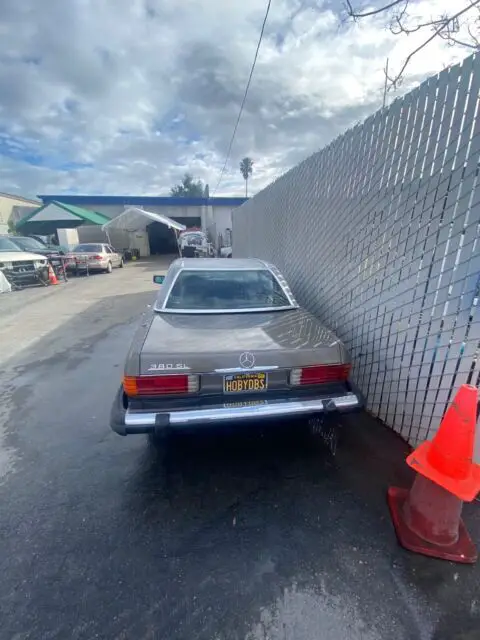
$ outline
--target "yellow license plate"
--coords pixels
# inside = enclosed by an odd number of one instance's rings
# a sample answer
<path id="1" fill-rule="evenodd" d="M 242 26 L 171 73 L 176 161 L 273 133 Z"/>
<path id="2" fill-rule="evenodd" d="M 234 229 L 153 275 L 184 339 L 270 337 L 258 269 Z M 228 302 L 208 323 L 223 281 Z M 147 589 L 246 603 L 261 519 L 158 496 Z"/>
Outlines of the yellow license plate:
<path id="1" fill-rule="evenodd" d="M 267 374 L 263 372 L 258 372 L 254 373 L 247 373 L 229 374 L 224 377 L 224 393 L 238 393 L 259 392 L 263 392 L 267 390 L 268 383 Z"/>

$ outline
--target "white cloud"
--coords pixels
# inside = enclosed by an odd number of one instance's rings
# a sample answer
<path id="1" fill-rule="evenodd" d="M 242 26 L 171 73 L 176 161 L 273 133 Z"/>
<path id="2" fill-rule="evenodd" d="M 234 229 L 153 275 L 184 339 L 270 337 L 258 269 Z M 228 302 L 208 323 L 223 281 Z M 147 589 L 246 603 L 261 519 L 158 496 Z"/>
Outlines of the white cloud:
<path id="1" fill-rule="evenodd" d="M 95 193 L 165 194 L 187 169 L 215 187 L 238 112 L 266 5 L 265 0 L 246 0 L 224 3 L 219 0 L 76 0 L 49 0 L 48 7 L 37 0 L 3 0 L 0 23 L 0 182 L 4 191 L 17 191 L 27 195 L 68 191 Z M 255 73 L 226 174 L 218 194 L 243 194 L 243 183 L 237 164 L 245 154 L 256 160 L 251 189 L 258 190 L 297 161 L 328 143 L 331 139 L 378 108 L 382 100 L 383 68 L 387 55 L 394 71 L 425 34 L 394 38 L 379 16 L 356 24 L 339 24 L 340 0 L 274 0 Z M 438 40 L 413 59 L 403 91 L 410 87 L 408 79 L 417 82 L 467 52 L 453 49 Z M 440 15 L 452 0 L 419 1 L 413 5 L 419 16 Z"/>

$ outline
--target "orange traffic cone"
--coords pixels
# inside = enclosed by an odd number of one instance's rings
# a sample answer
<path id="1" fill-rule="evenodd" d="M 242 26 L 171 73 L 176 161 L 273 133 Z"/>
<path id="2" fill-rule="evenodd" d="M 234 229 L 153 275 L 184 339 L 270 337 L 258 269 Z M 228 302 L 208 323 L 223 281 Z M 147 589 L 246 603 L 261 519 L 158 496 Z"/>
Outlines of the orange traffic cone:
<path id="1" fill-rule="evenodd" d="M 52 266 L 53 265 L 49 264 L 48 269 L 48 275 L 49 283 L 52 285 L 58 285 L 59 283 Z"/>
<path id="2" fill-rule="evenodd" d="M 410 491 L 391 486 L 388 491 L 388 501 L 393 522 L 400 544 L 409 550 L 429 556 L 462 563 L 474 563 L 477 559 L 477 551 L 461 519 L 463 501 L 472 501 L 480 490 L 480 466 L 473 462 L 475 439 L 477 400 L 478 390 L 470 385 L 462 385 L 452 404 L 448 409 L 437 433 L 432 441 L 423 443 L 407 458 L 407 462 L 418 474 Z"/>
<path id="3" fill-rule="evenodd" d="M 460 388 L 445 415 L 437 433 L 431 442 L 424 442 L 407 458 L 407 462 L 414 470 L 438 484 L 451 493 L 461 499 L 468 502 L 473 501 L 480 490 L 480 466 L 473 462 L 475 442 L 477 400 L 478 392 L 477 388 L 471 385 L 464 384 Z"/>

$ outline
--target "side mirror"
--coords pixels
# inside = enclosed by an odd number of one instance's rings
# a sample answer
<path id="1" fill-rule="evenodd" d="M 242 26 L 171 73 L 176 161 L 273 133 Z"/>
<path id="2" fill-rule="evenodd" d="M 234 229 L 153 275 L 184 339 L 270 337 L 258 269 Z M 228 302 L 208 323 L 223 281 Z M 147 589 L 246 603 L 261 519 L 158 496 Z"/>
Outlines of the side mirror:
<path id="1" fill-rule="evenodd" d="M 154 275 L 153 277 L 153 281 L 155 284 L 162 285 L 165 279 L 165 276 L 163 275 Z"/>

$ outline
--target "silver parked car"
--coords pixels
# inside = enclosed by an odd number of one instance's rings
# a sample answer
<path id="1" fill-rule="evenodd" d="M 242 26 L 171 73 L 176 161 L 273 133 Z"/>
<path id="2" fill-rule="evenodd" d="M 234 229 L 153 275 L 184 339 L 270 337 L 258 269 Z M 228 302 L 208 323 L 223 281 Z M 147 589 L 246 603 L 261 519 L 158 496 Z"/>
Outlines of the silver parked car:
<path id="1" fill-rule="evenodd" d="M 147 433 L 159 435 L 168 430 L 210 424 L 312 415 L 335 411 L 346 412 L 359 409 L 362 405 L 361 395 L 349 381 L 350 359 L 341 341 L 311 314 L 299 307 L 286 281 L 275 267 L 257 259 L 208 259 L 178 259 L 172 263 L 166 276 L 154 276 L 154 281 L 162 285 L 154 305 L 143 319 L 133 339 L 125 364 L 123 382 L 114 401 L 111 414 L 111 428 L 121 435 Z"/>
<path id="2" fill-rule="evenodd" d="M 117 252 L 111 245 L 102 243 L 84 243 L 76 246 L 68 256 L 68 267 L 76 271 L 102 271 L 110 274 L 115 266 L 122 268 L 124 265 L 124 259 L 122 254 Z"/>

